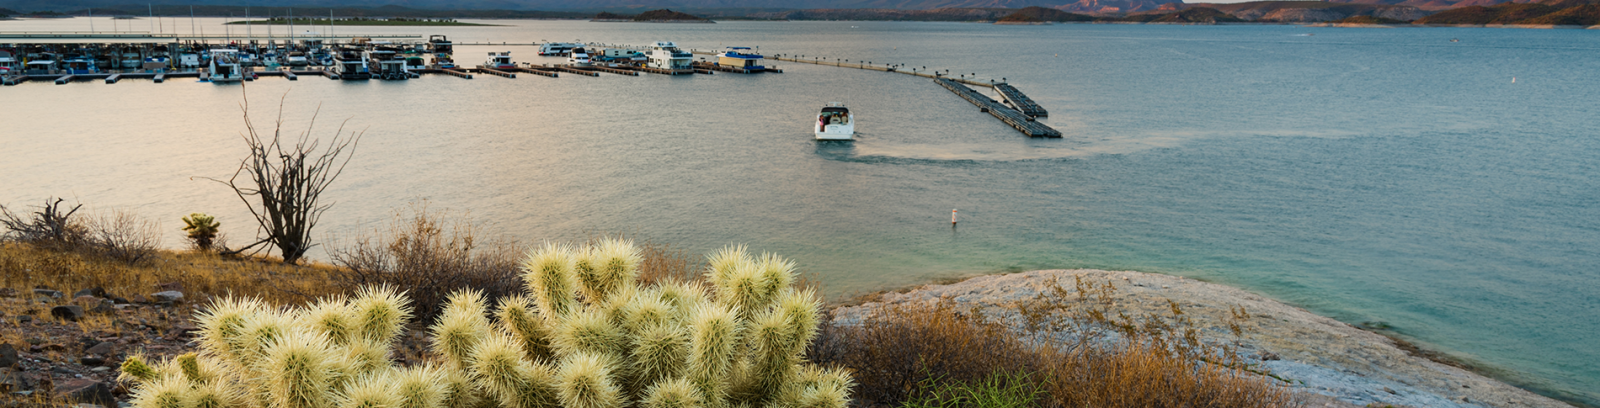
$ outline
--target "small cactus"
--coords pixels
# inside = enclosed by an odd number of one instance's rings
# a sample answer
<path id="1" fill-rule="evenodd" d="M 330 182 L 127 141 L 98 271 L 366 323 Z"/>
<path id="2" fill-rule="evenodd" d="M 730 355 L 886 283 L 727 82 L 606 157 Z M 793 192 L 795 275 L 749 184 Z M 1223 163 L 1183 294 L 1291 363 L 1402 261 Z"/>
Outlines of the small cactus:
<path id="1" fill-rule="evenodd" d="M 212 248 L 213 242 L 219 231 L 220 223 L 215 221 L 215 217 L 200 213 L 193 213 L 181 220 L 185 223 L 185 227 L 181 230 L 188 232 L 188 238 L 194 243 L 196 247 L 202 251 L 208 251 Z"/>

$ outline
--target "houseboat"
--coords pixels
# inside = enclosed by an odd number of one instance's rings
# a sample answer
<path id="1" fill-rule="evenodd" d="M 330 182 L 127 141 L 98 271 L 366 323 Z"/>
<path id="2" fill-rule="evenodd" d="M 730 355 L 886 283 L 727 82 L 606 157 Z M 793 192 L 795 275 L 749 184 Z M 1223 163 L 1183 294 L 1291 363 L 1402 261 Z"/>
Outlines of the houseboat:
<path id="1" fill-rule="evenodd" d="M 581 44 L 569 43 L 546 43 L 541 46 L 538 56 L 566 56 L 575 48 L 581 47 Z"/>
<path id="2" fill-rule="evenodd" d="M 244 72 L 239 60 L 238 51 L 233 49 L 214 49 L 210 51 L 211 56 L 208 68 L 208 78 L 213 84 L 234 83 L 239 82 L 244 80 Z"/>
<path id="3" fill-rule="evenodd" d="M 649 59 L 642 53 L 635 50 L 620 48 L 607 48 L 592 56 L 595 61 L 599 62 L 622 63 L 638 64 L 646 62 Z"/>
<path id="4" fill-rule="evenodd" d="M 727 67 L 738 68 L 754 71 L 760 71 L 764 70 L 763 56 L 754 52 L 751 47 L 729 47 L 725 50 L 717 55 L 716 65 Z"/>
<path id="5" fill-rule="evenodd" d="M 388 47 L 376 47 L 367 51 L 365 56 L 369 63 L 372 70 L 372 75 L 380 79 L 389 80 L 405 80 L 410 78 L 410 74 L 405 69 L 405 60 L 399 56 L 395 49 Z"/>
<path id="6" fill-rule="evenodd" d="M 372 74 L 368 62 L 362 55 L 362 50 L 358 48 L 348 47 L 339 49 L 333 58 L 335 67 L 341 80 L 367 80 L 371 78 Z"/>
<path id="7" fill-rule="evenodd" d="M 99 69 L 96 65 L 96 60 L 92 57 L 85 55 L 76 55 L 67 57 L 63 62 L 63 69 L 65 73 L 72 74 L 91 74 L 98 73 Z"/>
<path id="8" fill-rule="evenodd" d="M 649 67 L 654 68 L 676 70 L 685 70 L 692 69 L 693 54 L 680 50 L 675 43 L 668 41 L 658 41 L 653 44 L 647 54 Z"/>
<path id="9" fill-rule="evenodd" d="M 568 59 L 568 64 L 573 66 L 584 67 L 592 66 L 592 60 L 585 48 L 581 47 L 571 49 Z"/>
<path id="10" fill-rule="evenodd" d="M 831 102 L 822 108 L 814 124 L 814 132 L 816 140 L 831 141 L 848 141 L 853 140 L 854 128 L 853 113 L 841 103 Z"/>
<path id="11" fill-rule="evenodd" d="M 57 61 L 52 60 L 30 60 L 25 63 L 25 69 L 24 73 L 28 75 L 41 75 L 56 74 Z"/>
<path id="12" fill-rule="evenodd" d="M 500 53 L 490 52 L 488 54 L 488 59 L 484 67 L 496 69 L 505 69 L 516 68 L 516 64 L 511 59 L 509 51 L 499 52 Z"/>

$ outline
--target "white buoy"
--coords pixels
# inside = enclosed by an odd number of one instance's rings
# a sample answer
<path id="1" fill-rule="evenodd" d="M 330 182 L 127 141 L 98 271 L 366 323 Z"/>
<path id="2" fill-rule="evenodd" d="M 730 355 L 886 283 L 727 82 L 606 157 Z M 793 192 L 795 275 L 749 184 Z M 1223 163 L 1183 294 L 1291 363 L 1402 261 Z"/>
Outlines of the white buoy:
<path id="1" fill-rule="evenodd" d="M 951 221 L 953 226 L 957 224 L 958 220 L 958 210 L 953 208 L 952 212 L 952 216 Z"/>
<path id="2" fill-rule="evenodd" d="M 1516 83 L 1516 77 L 1513 77 L 1512 81 L 1510 82 L 1515 83 Z"/>

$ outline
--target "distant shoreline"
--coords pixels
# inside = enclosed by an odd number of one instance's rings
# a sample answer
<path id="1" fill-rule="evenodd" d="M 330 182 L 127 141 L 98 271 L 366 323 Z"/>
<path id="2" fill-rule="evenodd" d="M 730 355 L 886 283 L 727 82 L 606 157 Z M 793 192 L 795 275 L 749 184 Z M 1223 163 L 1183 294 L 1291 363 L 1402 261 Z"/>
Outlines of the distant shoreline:
<path id="1" fill-rule="evenodd" d="M 335 20 L 330 24 L 334 26 L 481 26 L 492 27 L 503 25 L 458 22 L 454 21 L 402 21 L 380 20 Z M 229 22 L 225 25 L 291 25 L 324 26 L 330 25 L 328 20 L 303 20 L 297 19 L 292 22 L 281 20 L 253 20 Z"/>

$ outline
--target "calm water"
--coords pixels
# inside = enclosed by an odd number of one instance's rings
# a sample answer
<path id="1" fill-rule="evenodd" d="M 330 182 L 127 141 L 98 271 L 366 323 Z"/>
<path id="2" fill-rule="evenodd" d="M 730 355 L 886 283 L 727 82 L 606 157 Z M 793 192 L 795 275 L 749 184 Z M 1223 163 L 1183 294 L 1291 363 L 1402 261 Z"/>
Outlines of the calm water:
<path id="1" fill-rule="evenodd" d="M 326 195 L 338 202 L 319 228 L 332 235 L 376 226 L 407 202 L 426 198 L 435 207 L 468 212 L 495 231 L 524 240 L 579 239 L 598 231 L 628 231 L 703 253 L 733 242 L 793 257 L 838 296 L 962 275 L 1046 268 L 1130 269 L 1183 275 L 1240 286 L 1350 322 L 1382 322 L 1428 346 L 1502 370 L 1502 377 L 1566 398 L 1600 405 L 1600 250 L 1600 144 L 1596 132 L 1600 30 L 1332 29 L 1273 26 L 1206 27 L 1079 25 L 1014 27 L 947 23 L 813 22 L 668 25 L 527 21 L 511 27 L 338 29 L 368 33 L 443 33 L 458 41 L 595 41 L 643 44 L 663 38 L 696 48 L 759 44 L 765 52 L 901 63 L 1009 79 L 1048 109 L 1064 140 L 1029 140 L 924 78 L 780 62 L 787 73 L 759 76 L 496 78 L 429 77 L 405 82 L 264 79 L 247 85 L 258 117 L 268 118 L 287 91 L 288 128 L 299 129 L 319 103 L 324 133 L 342 120 L 368 133 L 351 168 Z M 242 154 L 239 86 L 125 80 L 117 85 L 32 83 L 0 89 L 0 202 L 16 207 L 61 194 L 103 209 L 129 209 L 161 221 L 170 246 L 180 245 L 178 218 L 195 210 L 217 214 L 236 242 L 253 234 L 241 203 L 218 184 L 191 178 L 228 176 Z M 861 138 L 852 144 L 818 144 L 808 134 L 817 107 L 828 101 L 844 101 L 857 110 Z M 88 29 L 86 20 L 0 22 L 0 31 Z M 521 61 L 545 62 L 529 47 L 462 47 L 457 60 L 476 64 L 487 51 L 510 50 Z M 947 223 L 951 208 L 962 210 L 959 230 Z M 212 20 L 199 22 L 210 35 L 223 30 Z"/>

